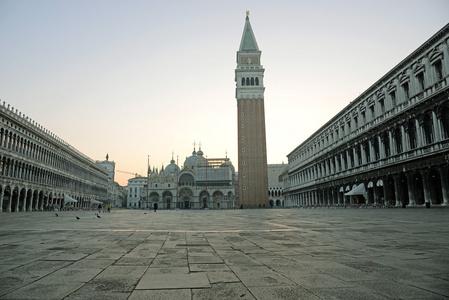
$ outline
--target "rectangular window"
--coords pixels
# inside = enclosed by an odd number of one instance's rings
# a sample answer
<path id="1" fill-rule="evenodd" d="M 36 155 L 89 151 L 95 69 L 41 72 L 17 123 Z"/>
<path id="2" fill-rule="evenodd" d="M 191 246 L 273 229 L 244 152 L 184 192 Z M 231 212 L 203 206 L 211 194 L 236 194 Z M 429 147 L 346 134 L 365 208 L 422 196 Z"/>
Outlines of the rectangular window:
<path id="1" fill-rule="evenodd" d="M 356 115 L 354 118 L 354 124 L 356 130 L 358 127 L 358 118 Z"/>
<path id="2" fill-rule="evenodd" d="M 382 99 L 379 99 L 378 102 L 380 106 L 381 112 L 384 113 L 385 111 L 385 105 L 383 97 Z"/>
<path id="3" fill-rule="evenodd" d="M 409 83 L 407 82 L 402 85 L 402 86 L 404 94 L 406 100 L 409 99 Z"/>
<path id="4" fill-rule="evenodd" d="M 370 106 L 369 108 L 371 113 L 371 118 L 374 119 L 375 117 L 375 113 L 374 106 Z"/>
<path id="5" fill-rule="evenodd" d="M 362 113 L 361 111 L 361 115 L 363 124 L 367 123 L 366 122 L 366 114 L 364 110 Z"/>
<path id="6" fill-rule="evenodd" d="M 436 80 L 439 81 L 443 78 L 442 67 L 442 65 L 441 60 L 438 60 L 434 65 L 434 67 L 436 75 Z"/>
<path id="7" fill-rule="evenodd" d="M 392 107 L 395 107 L 396 105 L 396 93 L 397 92 L 393 91 L 389 94 L 390 96 L 390 98 L 392 103 Z"/>
<path id="8" fill-rule="evenodd" d="M 419 91 L 419 92 L 424 91 L 425 86 L 424 77 L 424 73 L 422 72 L 420 73 L 416 76 L 418 81 Z"/>

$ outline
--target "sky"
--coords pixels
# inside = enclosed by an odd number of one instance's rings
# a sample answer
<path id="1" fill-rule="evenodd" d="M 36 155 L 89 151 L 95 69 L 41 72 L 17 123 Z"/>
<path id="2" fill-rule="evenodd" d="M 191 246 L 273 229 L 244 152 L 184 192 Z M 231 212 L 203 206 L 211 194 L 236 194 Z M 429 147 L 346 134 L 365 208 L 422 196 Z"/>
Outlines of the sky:
<path id="1" fill-rule="evenodd" d="M 265 69 L 265 110 L 268 163 L 288 163 L 286 155 L 449 22 L 449 0 L 378 0 L 374 1 L 352 0 L 283 1 L 205 0 L 176 1 L 54 0 L 0 0 L 0 99 L 29 117 L 92 159 L 104 161 L 107 153 L 116 164 L 115 180 L 123 186 L 134 176 L 128 173 L 146 174 L 147 164 L 158 169 L 169 164 L 172 157 L 181 164 L 201 142 L 201 148 L 207 158 L 230 158 L 237 170 L 237 106 L 235 96 L 235 81 L 236 55 L 244 29 L 246 11 L 250 10 L 250 20 L 259 48 L 262 52 L 261 62 Z"/>

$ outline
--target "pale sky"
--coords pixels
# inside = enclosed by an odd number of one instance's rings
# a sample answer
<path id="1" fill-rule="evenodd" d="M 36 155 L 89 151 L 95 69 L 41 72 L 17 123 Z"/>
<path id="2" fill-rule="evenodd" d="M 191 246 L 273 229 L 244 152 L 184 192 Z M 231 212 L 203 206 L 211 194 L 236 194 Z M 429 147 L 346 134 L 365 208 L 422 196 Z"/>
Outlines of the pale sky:
<path id="1" fill-rule="evenodd" d="M 169 164 L 173 153 L 181 165 L 193 150 L 193 142 L 201 143 L 203 152 L 210 158 L 229 157 L 237 169 L 237 113 L 234 78 L 236 65 L 236 55 L 244 28 L 246 10 L 250 10 L 250 21 L 259 47 L 262 52 L 262 64 L 265 69 L 265 109 L 268 163 L 287 163 L 286 155 L 307 138 L 360 94 L 449 22 L 449 0 L 301 1 L 235 1 L 201 0 L 158 1 L 42 0 L 38 1 L 0 0 L 0 99 L 28 116 L 94 160 L 104 160 L 107 153 L 116 164 L 116 170 L 145 175 L 149 154 L 151 168 Z M 116 172 L 116 181 L 125 186 L 132 175 Z"/>

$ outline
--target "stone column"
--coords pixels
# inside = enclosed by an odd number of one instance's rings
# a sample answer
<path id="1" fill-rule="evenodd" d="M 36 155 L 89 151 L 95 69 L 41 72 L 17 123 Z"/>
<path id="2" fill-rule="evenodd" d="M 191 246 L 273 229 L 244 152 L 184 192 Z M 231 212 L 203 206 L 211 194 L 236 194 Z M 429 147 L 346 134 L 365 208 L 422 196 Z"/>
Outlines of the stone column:
<path id="1" fill-rule="evenodd" d="M 412 174 L 410 173 L 406 173 L 408 191 L 409 201 L 409 205 L 413 205 L 412 206 L 416 205 L 415 194 L 415 190 L 413 182 Z"/>
<path id="2" fill-rule="evenodd" d="M 387 202 L 387 190 L 385 177 L 383 180 L 382 178 L 383 186 L 382 184 L 383 194 L 384 195 L 383 198 L 384 198 L 383 201 L 384 206 Z"/>
<path id="3" fill-rule="evenodd" d="M 11 210 L 12 200 L 13 195 L 13 191 L 11 188 L 10 193 L 9 199 L 6 209 L 7 212 L 11 212 L 12 208 Z"/>
<path id="4" fill-rule="evenodd" d="M 373 192 L 373 204 L 376 205 L 377 205 L 377 193 L 376 191 L 377 187 L 374 179 L 373 181 L 373 188 L 372 186 Z"/>
<path id="5" fill-rule="evenodd" d="M 429 203 L 431 204 L 431 197 L 429 183 L 428 176 L 428 172 L 426 171 L 420 171 L 423 181 L 424 195 L 424 199 L 426 204 Z"/>
<path id="6" fill-rule="evenodd" d="M 406 152 L 411 149 L 409 137 L 408 133 L 408 123 L 406 123 L 401 125 L 401 129 L 402 137 L 401 136 L 402 142 L 402 148 L 403 152 Z M 406 124 L 407 126 L 405 126 Z"/>
<path id="7" fill-rule="evenodd" d="M 394 156 L 392 155 L 396 154 L 396 149 L 393 137 L 393 130 L 395 130 L 394 128 L 390 128 L 392 129 L 388 130 L 389 147 L 390 156 Z"/>
<path id="8" fill-rule="evenodd" d="M 446 207 L 449 203 L 449 186 L 447 172 L 444 167 L 440 167 L 439 166 L 438 171 L 440 175 L 441 186 L 442 188 L 443 201 L 442 205 Z"/>
<path id="9" fill-rule="evenodd" d="M 375 160 L 375 154 L 374 152 L 372 140 L 370 139 L 368 142 L 369 147 L 370 161 L 371 162 Z"/>
<path id="10" fill-rule="evenodd" d="M 5 186 L 3 185 L 1 186 L 0 201 L 0 212 L 4 211 L 2 210 L 3 206 L 3 198 L 5 190 Z"/>
<path id="11" fill-rule="evenodd" d="M 434 110 L 432 110 L 432 119 L 434 135 L 434 142 L 442 141 L 441 140 L 441 129 L 439 125 L 439 121 L 437 118 L 437 116 Z"/>
<path id="12" fill-rule="evenodd" d="M 424 120 L 422 115 L 419 119 L 419 122 L 416 118 L 415 120 L 416 132 L 416 140 L 417 148 L 422 147 L 424 144 L 424 134 L 422 125 Z"/>
<path id="13" fill-rule="evenodd" d="M 394 185 L 395 202 L 395 206 L 400 207 L 398 206 L 402 206 L 402 199 L 400 191 L 400 187 L 399 176 L 397 175 L 393 177 L 394 183 L 393 187 Z"/>
<path id="14" fill-rule="evenodd" d="M 22 211 L 25 212 L 27 211 L 27 192 L 25 189 L 25 193 L 23 201 Z M 19 200 L 20 198 L 20 194 L 21 188 L 19 188 Z"/>
<path id="15" fill-rule="evenodd" d="M 383 139 L 379 134 L 377 137 L 379 148 L 379 159 L 385 158 L 386 157 L 385 148 L 385 144 Z"/>
<path id="16" fill-rule="evenodd" d="M 27 199 L 27 203 L 28 203 L 27 208 L 26 210 L 29 211 L 33 211 L 32 205 L 33 201 L 33 195 L 31 192 L 31 197 L 30 195 L 29 199 Z M 29 189 L 27 187 L 26 190 L 26 198 L 29 198 L 28 197 L 28 193 Z"/>
<path id="17" fill-rule="evenodd" d="M 367 161 L 366 156 L 365 148 L 363 143 L 359 145 L 361 146 L 360 147 L 362 159 L 362 164 L 366 164 Z"/>

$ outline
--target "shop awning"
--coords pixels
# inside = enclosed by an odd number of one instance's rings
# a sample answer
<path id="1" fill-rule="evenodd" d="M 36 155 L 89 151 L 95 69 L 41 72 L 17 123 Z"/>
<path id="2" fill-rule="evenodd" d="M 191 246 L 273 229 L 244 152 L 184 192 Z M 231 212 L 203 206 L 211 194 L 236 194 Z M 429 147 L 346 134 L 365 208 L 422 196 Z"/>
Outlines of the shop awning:
<path id="1" fill-rule="evenodd" d="M 98 204 L 102 203 L 102 202 L 92 199 L 88 200 L 92 203 L 90 204 Z"/>
<path id="2" fill-rule="evenodd" d="M 78 201 L 71 197 L 67 195 L 64 195 L 64 202 L 67 203 L 71 202 L 75 203 L 78 202 Z"/>
<path id="3" fill-rule="evenodd" d="M 366 191 L 365 187 L 363 183 L 361 183 L 350 191 L 344 194 L 346 196 L 357 195 L 361 195 L 365 196 L 367 192 Z"/>

